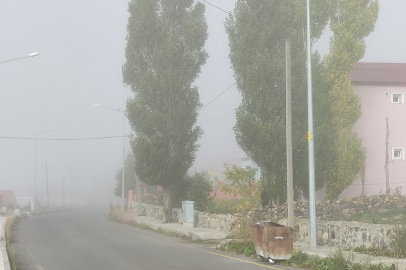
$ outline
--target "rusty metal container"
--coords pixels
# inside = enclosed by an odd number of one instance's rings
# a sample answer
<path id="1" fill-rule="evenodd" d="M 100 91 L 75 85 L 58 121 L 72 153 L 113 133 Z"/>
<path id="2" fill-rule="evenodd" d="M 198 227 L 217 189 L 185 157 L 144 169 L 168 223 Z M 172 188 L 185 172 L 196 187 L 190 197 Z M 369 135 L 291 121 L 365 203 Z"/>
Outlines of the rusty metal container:
<path id="1" fill-rule="evenodd" d="M 268 261 L 272 263 L 273 260 L 288 260 L 291 256 L 293 248 L 293 242 L 294 234 L 293 230 L 289 227 L 285 226 L 269 221 L 262 221 L 257 223 L 251 224 L 252 236 L 256 252 L 256 253 L 262 261 Z"/>

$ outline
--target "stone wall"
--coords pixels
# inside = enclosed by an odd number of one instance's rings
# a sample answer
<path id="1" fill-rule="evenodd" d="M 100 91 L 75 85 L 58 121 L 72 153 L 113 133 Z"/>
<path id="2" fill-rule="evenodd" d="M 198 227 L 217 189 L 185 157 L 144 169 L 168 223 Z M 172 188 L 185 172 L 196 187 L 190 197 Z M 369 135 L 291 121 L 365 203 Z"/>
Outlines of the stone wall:
<path id="1" fill-rule="evenodd" d="M 339 219 L 350 216 L 356 213 L 381 213 L 398 208 L 404 209 L 406 204 L 406 198 L 402 196 L 390 195 L 376 195 L 361 198 L 345 199 L 334 201 L 317 202 L 317 213 L 318 219 L 317 228 L 319 245 L 337 246 L 346 247 L 388 247 L 394 234 L 394 225 L 371 224 L 356 222 L 336 221 Z M 210 228 L 225 232 L 230 233 L 234 227 L 238 225 L 239 219 L 238 215 L 219 215 L 195 211 L 195 227 L 199 227 Z M 295 205 L 296 226 L 295 227 L 295 240 L 297 241 L 309 243 L 309 226 L 307 202 L 301 202 Z M 271 220 L 283 225 L 287 225 L 287 205 L 283 205 L 279 207 L 253 209 L 248 215 L 255 220 Z M 142 204 L 142 210 L 144 215 L 162 220 L 163 216 L 163 207 L 149 204 Z M 182 214 L 181 209 L 173 208 L 173 219 L 182 224 Z"/>
<path id="2" fill-rule="evenodd" d="M 235 224 L 237 224 L 239 219 L 238 217 L 230 214 L 225 215 L 219 214 L 221 215 L 212 214 L 204 212 L 194 211 L 194 227 L 201 227 L 214 229 L 228 233 L 234 228 Z M 142 204 L 142 214 L 149 217 L 152 217 L 163 220 L 163 208 L 164 207 L 150 204 Z M 182 215 L 182 210 L 178 208 L 173 208 L 172 213 L 173 220 L 177 222 L 183 224 Z M 132 202 L 130 205 L 130 211 L 137 212 L 136 210 L 137 204 Z"/>
<path id="3" fill-rule="evenodd" d="M 406 197 L 392 194 L 387 195 L 377 195 L 354 198 L 335 200 L 337 201 L 328 201 L 321 202 L 319 201 L 316 203 L 317 219 L 329 221 L 340 220 L 348 218 L 357 213 L 383 213 L 395 209 L 406 209 Z M 287 218 L 287 204 L 274 207 L 256 209 L 251 215 L 260 219 L 279 220 Z M 295 217 L 302 219 L 309 218 L 308 202 L 302 202 L 296 203 L 295 201 Z"/>
<path id="4" fill-rule="evenodd" d="M 347 247 L 378 247 L 385 248 L 390 246 L 391 240 L 394 235 L 394 225 L 371 224 L 356 222 L 334 221 L 320 221 L 317 223 L 318 245 L 327 245 L 333 247 L 339 246 L 344 248 Z M 295 235 L 295 240 L 302 242 L 309 243 L 309 220 L 300 220 L 296 222 Z"/>

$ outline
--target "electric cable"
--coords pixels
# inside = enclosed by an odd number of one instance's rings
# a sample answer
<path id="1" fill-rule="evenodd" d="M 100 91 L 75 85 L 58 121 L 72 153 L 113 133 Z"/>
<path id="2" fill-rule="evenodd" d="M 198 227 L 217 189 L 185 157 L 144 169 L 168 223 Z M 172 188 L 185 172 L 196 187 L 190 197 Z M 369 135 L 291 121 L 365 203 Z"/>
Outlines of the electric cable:
<path id="1" fill-rule="evenodd" d="M 202 110 L 214 101 L 228 90 L 237 83 L 235 82 L 231 85 L 217 96 L 205 105 L 198 110 L 199 111 L 201 111 Z"/>
<path id="2" fill-rule="evenodd" d="M 90 140 L 94 140 L 109 139 L 118 138 L 129 137 L 129 135 L 121 136 L 123 135 L 119 136 L 113 136 L 99 137 L 79 138 L 39 138 L 23 137 L 4 136 L 0 136 L 0 139 L 4 139 L 23 140 L 29 140 L 48 141 L 71 141 Z"/>

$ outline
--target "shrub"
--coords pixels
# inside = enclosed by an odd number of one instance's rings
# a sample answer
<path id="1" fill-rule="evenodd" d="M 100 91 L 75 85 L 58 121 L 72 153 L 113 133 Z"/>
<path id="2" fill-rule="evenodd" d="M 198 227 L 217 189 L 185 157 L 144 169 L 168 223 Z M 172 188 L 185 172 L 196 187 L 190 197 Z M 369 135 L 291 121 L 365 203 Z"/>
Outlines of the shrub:
<path id="1" fill-rule="evenodd" d="M 207 172 L 203 171 L 199 173 L 197 171 L 192 175 L 188 176 L 189 185 L 185 195 L 187 199 L 195 202 L 194 206 L 196 210 L 201 211 L 208 211 L 214 207 L 214 201 L 210 194 L 212 191 L 212 183 L 210 177 Z"/>

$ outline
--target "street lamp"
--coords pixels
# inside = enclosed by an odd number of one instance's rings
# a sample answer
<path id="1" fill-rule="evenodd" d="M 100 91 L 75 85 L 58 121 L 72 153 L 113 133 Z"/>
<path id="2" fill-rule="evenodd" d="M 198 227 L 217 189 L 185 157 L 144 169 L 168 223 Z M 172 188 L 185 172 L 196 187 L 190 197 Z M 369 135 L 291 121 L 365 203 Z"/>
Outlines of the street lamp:
<path id="1" fill-rule="evenodd" d="M 312 83 L 311 48 L 311 43 L 310 10 L 310 0 L 307 0 L 307 65 L 308 95 L 308 138 L 309 176 L 309 213 L 310 235 L 310 245 L 313 249 L 317 247 L 317 228 L 316 221 L 317 223 L 316 212 L 316 205 L 315 182 L 315 171 L 314 148 L 314 142 L 313 119 L 313 110 Z"/>
<path id="2" fill-rule="evenodd" d="M 123 115 L 123 162 L 122 181 L 122 193 L 121 206 L 123 211 L 124 209 L 124 190 L 125 179 L 124 181 L 125 165 L 125 137 L 124 133 L 125 119 L 125 113 L 119 109 L 115 109 L 103 106 L 99 104 L 95 103 L 92 105 L 107 109 L 122 113 Z"/>
<path id="3" fill-rule="evenodd" d="M 34 52 L 32 53 L 31 53 L 26 56 L 18 58 L 13 59 L 0 62 L 0 63 L 4 63 L 18 60 L 22 59 L 29 58 L 37 56 L 41 55 L 40 54 L 39 52 Z"/>
<path id="4" fill-rule="evenodd" d="M 59 129 L 57 128 L 53 128 L 55 129 L 46 130 L 36 133 L 35 134 L 35 159 L 35 174 L 34 191 L 34 205 L 33 209 L 35 212 L 37 197 L 36 180 L 36 152 L 37 146 L 36 148 L 37 142 L 37 135 L 42 133 L 51 132 Z"/>

